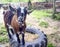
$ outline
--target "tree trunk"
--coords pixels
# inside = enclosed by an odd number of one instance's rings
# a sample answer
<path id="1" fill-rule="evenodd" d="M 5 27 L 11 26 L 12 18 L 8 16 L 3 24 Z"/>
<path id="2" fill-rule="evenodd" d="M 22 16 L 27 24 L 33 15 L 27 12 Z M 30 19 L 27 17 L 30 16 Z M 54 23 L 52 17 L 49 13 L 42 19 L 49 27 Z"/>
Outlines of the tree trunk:
<path id="1" fill-rule="evenodd" d="M 32 5 L 31 0 L 29 0 L 28 3 L 28 9 L 31 10 L 32 9 Z"/>
<path id="2" fill-rule="evenodd" d="M 57 17 L 55 15 L 56 11 L 56 7 L 55 6 L 56 2 L 55 1 L 57 0 L 53 0 L 53 18 Z"/>

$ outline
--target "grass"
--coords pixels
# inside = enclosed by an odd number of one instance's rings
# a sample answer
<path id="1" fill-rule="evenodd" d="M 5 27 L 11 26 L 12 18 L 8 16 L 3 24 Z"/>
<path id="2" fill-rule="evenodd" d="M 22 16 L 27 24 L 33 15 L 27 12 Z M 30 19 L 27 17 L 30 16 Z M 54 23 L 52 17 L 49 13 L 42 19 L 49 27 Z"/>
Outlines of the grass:
<path id="1" fill-rule="evenodd" d="M 34 10 L 31 14 L 32 16 L 38 19 L 39 19 L 43 17 L 47 17 L 52 15 L 53 14 L 49 13 L 45 10 Z M 51 12 L 50 10 L 49 12 Z"/>
<path id="2" fill-rule="evenodd" d="M 57 47 L 57 43 L 58 45 L 60 42 L 60 32 L 56 32 L 54 33 L 53 33 L 49 35 L 47 35 L 48 41 L 48 47 Z"/>
<path id="3" fill-rule="evenodd" d="M 8 39 L 7 32 L 5 28 L 1 23 L 0 25 L 0 29 L 1 27 L 0 32 L 0 43 L 7 43 L 8 41 Z"/>
<path id="4" fill-rule="evenodd" d="M 40 2 L 45 2 L 45 0 L 37 0 Z"/>
<path id="5" fill-rule="evenodd" d="M 55 47 L 52 43 L 48 43 L 48 47 Z"/>
<path id="6" fill-rule="evenodd" d="M 5 3 L 12 2 L 28 2 L 30 0 L 0 0 L 1 3 Z M 36 1 L 41 1 L 42 3 L 42 0 L 38 0 Z M 43 1 L 44 1 L 45 0 L 43 0 Z"/>
<path id="7" fill-rule="evenodd" d="M 0 35 L 0 43 L 7 43 L 8 42 L 8 38 L 7 35 L 2 35 L 4 36 Z"/>
<path id="8" fill-rule="evenodd" d="M 60 13 L 54 15 L 57 17 L 53 18 L 56 20 L 60 20 Z"/>
<path id="9" fill-rule="evenodd" d="M 3 3 L 15 2 L 19 2 L 19 0 L 11 0 L 13 1 L 9 0 L 1 0 L 0 2 Z"/>
<path id="10" fill-rule="evenodd" d="M 13 2 L 28 2 L 29 0 L 0 0 L 0 3 L 4 3 Z M 44 2 L 46 0 L 35 0 L 38 2 Z M 32 1 L 34 0 L 31 0 Z"/>
<path id="11" fill-rule="evenodd" d="M 49 26 L 48 22 L 42 21 L 39 23 L 39 26 L 47 28 Z"/>

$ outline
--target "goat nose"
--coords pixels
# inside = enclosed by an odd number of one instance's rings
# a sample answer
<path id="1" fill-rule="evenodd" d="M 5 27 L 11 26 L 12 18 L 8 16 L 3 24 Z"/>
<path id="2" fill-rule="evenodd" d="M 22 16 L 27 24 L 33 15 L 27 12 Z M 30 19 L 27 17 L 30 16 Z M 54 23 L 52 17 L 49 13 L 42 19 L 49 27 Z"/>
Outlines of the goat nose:
<path id="1" fill-rule="evenodd" d="M 24 26 L 24 24 L 21 25 Z"/>
<path id="2" fill-rule="evenodd" d="M 22 22 L 19 22 L 19 24 L 22 24 Z"/>

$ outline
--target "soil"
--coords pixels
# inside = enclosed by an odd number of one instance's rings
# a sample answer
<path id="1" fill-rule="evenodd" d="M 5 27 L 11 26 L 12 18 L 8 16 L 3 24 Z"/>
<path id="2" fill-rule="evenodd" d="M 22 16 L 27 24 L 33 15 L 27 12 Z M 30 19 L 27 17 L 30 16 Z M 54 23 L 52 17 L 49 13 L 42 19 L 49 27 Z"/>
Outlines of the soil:
<path id="1" fill-rule="evenodd" d="M 37 34 L 34 34 L 28 33 L 26 31 L 25 36 L 25 41 L 28 42 L 35 42 L 33 41 L 39 37 Z"/>

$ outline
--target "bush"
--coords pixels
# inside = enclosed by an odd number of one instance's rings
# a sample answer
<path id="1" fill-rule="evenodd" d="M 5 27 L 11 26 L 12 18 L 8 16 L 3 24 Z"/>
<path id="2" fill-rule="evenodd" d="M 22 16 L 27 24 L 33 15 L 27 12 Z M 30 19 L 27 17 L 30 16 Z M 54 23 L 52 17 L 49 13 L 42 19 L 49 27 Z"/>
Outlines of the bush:
<path id="1" fill-rule="evenodd" d="M 47 28 L 49 25 L 47 22 L 43 21 L 39 23 L 39 26 Z"/>

